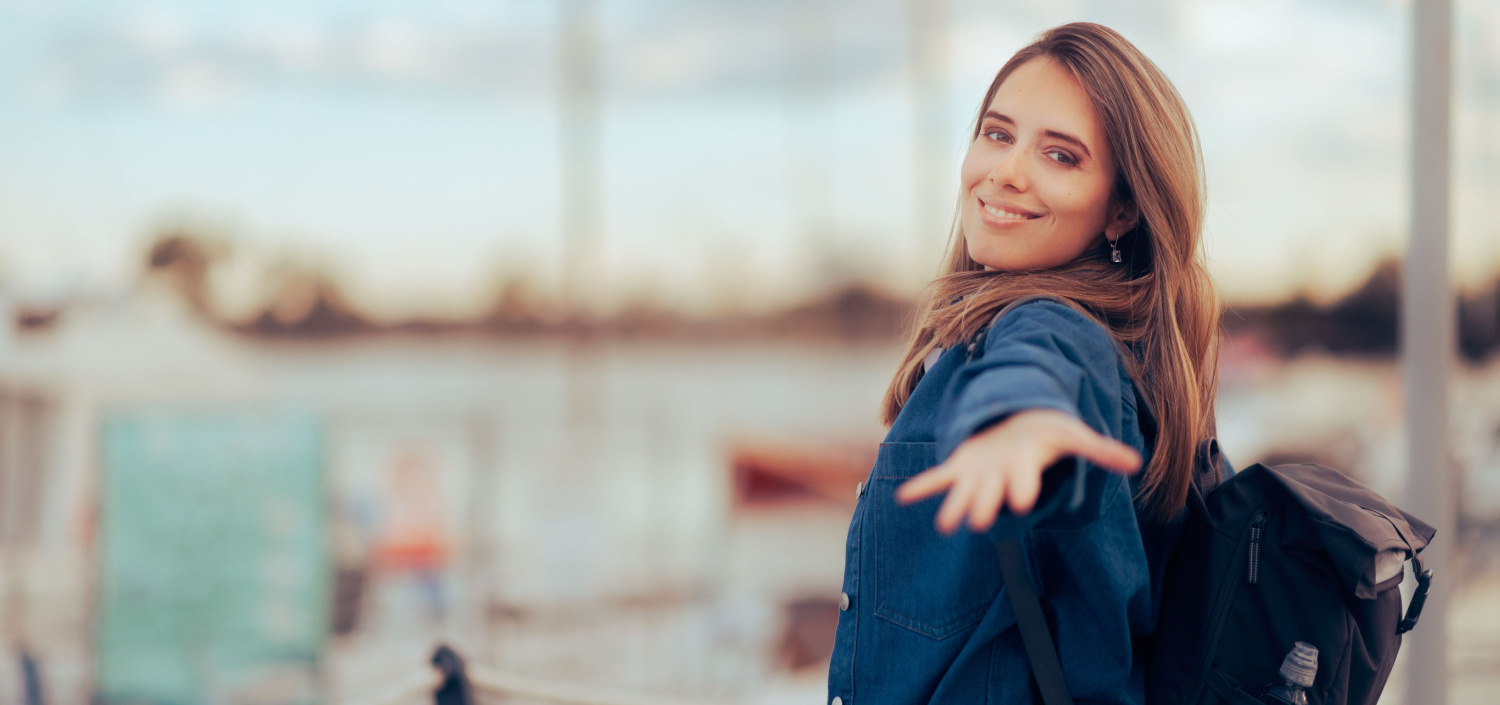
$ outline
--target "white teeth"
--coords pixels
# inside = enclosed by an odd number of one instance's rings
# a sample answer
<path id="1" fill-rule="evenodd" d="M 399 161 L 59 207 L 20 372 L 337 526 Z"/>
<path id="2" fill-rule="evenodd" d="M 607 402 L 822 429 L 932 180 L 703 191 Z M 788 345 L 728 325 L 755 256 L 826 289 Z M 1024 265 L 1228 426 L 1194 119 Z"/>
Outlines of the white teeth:
<path id="1" fill-rule="evenodd" d="M 999 218 L 1023 220 L 1029 219 L 1029 216 L 1000 209 L 986 204 L 983 208 L 992 215 Z"/>

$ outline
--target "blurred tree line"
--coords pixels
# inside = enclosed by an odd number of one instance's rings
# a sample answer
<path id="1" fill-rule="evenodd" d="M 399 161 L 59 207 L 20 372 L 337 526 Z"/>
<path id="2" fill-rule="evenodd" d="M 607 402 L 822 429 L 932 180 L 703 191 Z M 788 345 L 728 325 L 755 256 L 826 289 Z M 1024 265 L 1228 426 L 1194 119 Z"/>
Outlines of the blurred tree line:
<path id="1" fill-rule="evenodd" d="M 1401 263 L 1391 258 L 1381 263 L 1361 286 L 1335 301 L 1320 305 L 1300 296 L 1279 304 L 1253 307 L 1230 306 L 1223 319 L 1228 334 L 1251 330 L 1259 332 L 1283 357 L 1321 350 L 1331 354 L 1376 357 L 1393 357 L 1398 353 L 1401 280 Z M 1500 277 L 1479 291 L 1461 292 L 1456 296 L 1458 348 L 1461 357 L 1472 363 L 1482 362 L 1500 349 Z"/>
<path id="2" fill-rule="evenodd" d="M 263 304 L 248 317 L 226 318 L 215 304 L 211 283 L 214 270 L 227 259 L 228 247 L 185 231 L 171 230 L 155 239 L 144 258 L 147 278 L 165 283 L 188 303 L 193 311 L 216 326 L 261 338 L 316 339 L 397 332 L 424 334 L 471 334 L 501 336 L 556 336 L 683 338 L 692 339 L 775 337 L 848 340 L 893 340 L 905 334 L 914 304 L 868 281 L 852 280 L 782 310 L 759 316 L 735 314 L 694 318 L 644 301 L 630 303 L 611 317 L 567 310 L 524 275 L 496 283 L 495 297 L 482 315 L 466 319 L 416 318 L 393 323 L 378 322 L 361 312 L 344 294 L 331 274 L 306 265 L 278 264 L 260 278 L 267 289 Z"/>
<path id="3" fill-rule="evenodd" d="M 761 316 L 728 315 L 711 318 L 690 318 L 643 302 L 629 306 L 606 319 L 560 310 L 554 301 L 522 277 L 499 283 L 495 299 L 484 315 L 468 320 L 415 319 L 393 324 L 374 323 L 340 293 L 337 283 L 326 273 L 311 268 L 282 266 L 266 277 L 272 289 L 261 311 L 246 319 L 227 321 L 217 314 L 210 295 L 209 279 L 226 248 L 186 232 L 174 231 L 160 236 L 149 248 L 145 264 L 149 276 L 169 283 L 197 313 L 217 324 L 251 336 L 271 338 L 321 338 L 391 332 L 458 333 L 505 336 L 571 335 L 682 338 L 784 337 L 851 340 L 898 340 L 906 334 L 915 303 L 866 281 L 851 280 L 786 309 Z M 1320 351 L 1335 355 L 1387 358 L 1397 354 L 1401 277 L 1399 261 L 1389 259 L 1376 268 L 1362 285 L 1335 301 L 1318 304 L 1302 296 L 1272 305 L 1228 307 L 1223 320 L 1228 335 L 1257 333 L 1284 357 Z M 1480 363 L 1500 350 L 1500 281 L 1499 277 L 1486 288 L 1457 296 L 1458 350 L 1468 362 Z"/>

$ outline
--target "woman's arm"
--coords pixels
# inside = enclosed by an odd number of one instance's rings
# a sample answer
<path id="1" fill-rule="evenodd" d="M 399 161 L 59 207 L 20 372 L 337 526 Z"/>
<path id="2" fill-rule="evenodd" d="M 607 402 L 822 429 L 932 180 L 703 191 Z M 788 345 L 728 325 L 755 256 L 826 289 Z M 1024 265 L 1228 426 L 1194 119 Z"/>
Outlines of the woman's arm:
<path id="1" fill-rule="evenodd" d="M 974 531 L 989 531 L 1004 504 L 1016 515 L 1025 515 L 1031 510 L 1041 490 L 1043 470 L 1068 456 L 1081 456 L 1106 469 L 1127 474 L 1138 470 L 1141 458 L 1133 448 L 1095 432 L 1073 416 L 1051 409 L 1033 409 L 1018 412 L 962 443 L 947 461 L 910 479 L 900 487 L 895 498 L 905 505 L 947 490 L 948 494 L 937 515 L 936 527 L 944 533 L 953 533 L 967 516 L 969 525 Z"/>
<path id="2" fill-rule="evenodd" d="M 898 501 L 909 503 L 947 491 L 948 495 L 937 515 L 937 529 L 950 534 L 966 519 L 975 531 L 1003 528 L 1009 533 L 1031 527 L 1046 516 L 1028 516 L 1044 489 L 1044 471 L 1072 457 L 1121 473 L 1135 472 L 1142 462 L 1136 450 L 1110 437 L 1121 435 L 1122 416 L 1119 361 L 1112 340 L 1098 324 L 1060 303 L 1044 301 L 1021 306 L 988 331 L 982 356 L 956 373 L 946 393 L 937 428 L 938 456 L 943 462 L 903 484 L 897 494 Z M 1087 494 L 1102 494 L 1105 479 L 1085 472 Z M 1076 480 L 1045 481 L 1049 496 L 1065 492 Z M 1006 506 L 1010 511 L 1004 527 L 995 527 L 997 517 Z M 1045 513 L 1055 513 L 1058 502 L 1049 502 Z M 1099 497 L 1089 504 L 1097 512 Z"/>

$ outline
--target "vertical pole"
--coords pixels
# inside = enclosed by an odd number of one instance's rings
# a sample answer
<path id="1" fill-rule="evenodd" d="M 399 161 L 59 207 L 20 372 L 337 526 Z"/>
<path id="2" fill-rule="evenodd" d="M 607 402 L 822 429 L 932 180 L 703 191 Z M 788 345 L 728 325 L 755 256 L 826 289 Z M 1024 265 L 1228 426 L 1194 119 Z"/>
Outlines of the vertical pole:
<path id="1" fill-rule="evenodd" d="M 1435 575 L 1420 625 L 1406 637 L 1408 705 L 1446 705 L 1448 699 L 1447 608 L 1454 576 L 1448 559 L 1455 537 L 1452 479 L 1453 464 L 1447 423 L 1449 372 L 1456 348 L 1453 298 L 1448 274 L 1451 71 L 1451 0 L 1416 0 L 1413 11 L 1413 40 L 1411 164 L 1411 224 L 1403 280 L 1401 338 L 1408 459 L 1408 505 L 1413 514 L 1437 528 L 1437 537 L 1424 553 L 1424 561 Z"/>
<path id="2" fill-rule="evenodd" d="M 562 4 L 561 31 L 559 38 L 560 149 L 561 173 L 560 221 L 563 241 L 561 270 L 565 313 L 571 316 L 582 312 L 588 293 L 584 290 L 597 274 L 593 270 L 600 260 L 602 199 L 603 193 L 599 151 L 602 111 L 597 10 L 596 0 L 564 0 Z"/>
<path id="3" fill-rule="evenodd" d="M 496 598 L 498 567 L 497 543 L 495 533 L 498 451 L 497 422 L 487 409 L 475 409 L 470 412 L 468 422 L 468 441 L 472 462 L 467 512 L 465 569 L 468 583 L 466 587 L 469 628 L 476 631 L 463 636 L 473 636 L 478 642 L 475 652 L 485 664 L 495 665 L 495 647 L 492 621 L 489 616 L 489 607 Z"/>
<path id="4" fill-rule="evenodd" d="M 16 500 L 15 479 L 21 475 L 23 437 L 20 396 L 0 386 L 0 568 L 3 572 L 3 578 L 0 582 L 0 635 L 5 641 L 0 647 L 6 649 L 2 657 L 9 657 L 9 649 L 21 647 L 25 612 L 20 598 L 24 584 L 20 575 L 22 569 L 13 530 Z"/>
<path id="5" fill-rule="evenodd" d="M 16 307 L 14 302 L 8 291 L 0 287 L 0 362 L 6 361 L 13 349 L 15 335 Z"/>
<path id="6" fill-rule="evenodd" d="M 951 214 L 950 166 L 946 161 L 949 144 L 947 131 L 948 85 L 947 79 L 948 57 L 947 25 L 949 20 L 947 0 L 908 0 L 911 62 L 911 94 L 913 114 L 913 192 L 915 236 L 924 241 L 933 236 L 946 236 Z"/>
<path id="7" fill-rule="evenodd" d="M 782 18 L 787 46 L 783 71 L 784 90 L 787 101 L 787 139 L 789 203 L 799 238 L 810 244 L 819 259 L 817 265 L 821 268 L 838 264 L 839 231 L 833 186 L 836 173 L 829 132 L 830 107 L 835 85 L 825 50 L 835 25 L 826 2 L 794 2 L 783 4 Z"/>
<path id="8" fill-rule="evenodd" d="M 563 311 L 567 328 L 562 345 L 563 443 L 559 467 L 552 468 L 542 496 L 543 501 L 567 507 L 566 512 L 553 512 L 544 526 L 567 525 L 596 511 L 600 498 L 592 491 L 603 431 L 604 365 L 595 317 L 606 289 L 602 284 L 603 212 L 604 189 L 602 172 L 603 68 L 598 0 L 561 0 L 559 50 L 561 197 Z M 548 591 L 555 595 L 577 595 L 597 555 L 582 557 L 571 551 L 551 573 L 553 582 Z"/>
<path id="9" fill-rule="evenodd" d="M 597 0 L 561 0 L 559 60 L 561 191 L 559 202 L 561 207 L 563 313 L 572 327 L 564 350 L 566 410 L 570 433 L 597 416 L 594 401 L 597 387 L 593 378 L 597 362 L 587 338 L 592 306 L 600 292 L 603 187 L 600 151 L 603 109 L 601 64 Z"/>

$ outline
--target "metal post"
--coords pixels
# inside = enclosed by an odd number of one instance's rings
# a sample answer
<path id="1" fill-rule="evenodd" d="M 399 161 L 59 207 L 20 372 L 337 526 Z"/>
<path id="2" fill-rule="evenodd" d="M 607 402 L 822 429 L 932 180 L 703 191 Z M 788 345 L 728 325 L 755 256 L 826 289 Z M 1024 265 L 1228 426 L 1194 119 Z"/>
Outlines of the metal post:
<path id="1" fill-rule="evenodd" d="M 831 97 L 837 88 L 830 64 L 822 49 L 828 42 L 835 24 L 826 3 L 794 2 L 785 6 L 782 18 L 787 49 L 782 78 L 787 101 L 788 155 L 786 183 L 789 187 L 789 203 L 800 237 L 825 259 L 838 247 L 839 227 L 834 195 L 835 167 L 829 131 Z"/>
<path id="2" fill-rule="evenodd" d="M 917 238 L 924 242 L 946 237 L 953 204 L 949 150 L 953 145 L 948 126 L 948 0 L 908 0 L 911 53 L 911 93 L 913 113 L 913 194 L 915 231 Z"/>
<path id="3" fill-rule="evenodd" d="M 1420 625 L 1406 637 L 1408 705 L 1446 705 L 1448 700 L 1447 607 L 1454 576 L 1448 557 L 1455 538 L 1452 480 L 1453 464 L 1447 421 L 1449 371 L 1456 351 L 1454 304 L 1448 273 L 1451 74 L 1451 0 L 1416 0 L 1413 11 L 1413 40 L 1411 164 L 1411 225 L 1403 279 L 1401 337 L 1406 431 L 1408 442 L 1408 506 L 1411 512 L 1437 529 L 1436 539 L 1422 554 L 1435 576 Z"/>
<path id="4" fill-rule="evenodd" d="M 563 0 L 559 44 L 559 82 L 561 122 L 561 206 L 563 311 L 571 328 L 564 347 L 564 390 L 569 439 L 568 472 L 589 465 L 599 416 L 599 357 L 596 344 L 587 336 L 604 288 L 600 286 L 603 238 L 602 114 L 604 109 L 599 12 L 598 0 Z"/>
<path id="5" fill-rule="evenodd" d="M 601 169 L 602 84 L 596 1 L 592 0 L 566 0 L 562 3 L 561 32 L 559 39 L 559 66 L 561 174 L 562 286 L 566 315 L 577 316 L 587 308 L 589 295 L 597 292 L 588 291 L 598 273 L 593 270 L 599 263 L 598 251 L 601 245 L 603 188 Z"/>

